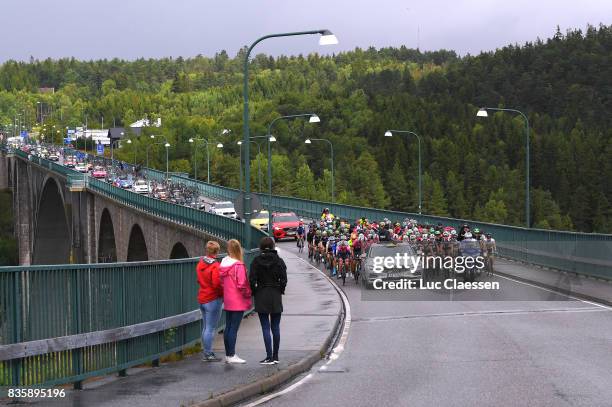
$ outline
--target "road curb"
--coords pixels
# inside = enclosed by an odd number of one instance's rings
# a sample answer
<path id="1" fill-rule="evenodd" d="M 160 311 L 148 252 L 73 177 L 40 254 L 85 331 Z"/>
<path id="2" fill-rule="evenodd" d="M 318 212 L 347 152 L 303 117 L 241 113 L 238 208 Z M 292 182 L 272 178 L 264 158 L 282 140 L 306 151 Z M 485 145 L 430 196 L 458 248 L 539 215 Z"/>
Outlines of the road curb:
<path id="1" fill-rule="evenodd" d="M 544 288 L 553 291 L 582 300 L 590 301 L 600 303 L 608 306 L 612 306 L 612 301 L 610 300 L 604 299 L 573 291 L 568 290 L 534 280 L 495 270 L 494 273 L 499 275 L 505 277 Z"/>
<path id="2" fill-rule="evenodd" d="M 212 397 L 205 401 L 195 403 L 190 405 L 194 407 L 226 407 L 251 398 L 255 396 L 262 395 L 269 392 L 310 369 L 325 356 L 335 337 L 342 319 L 344 308 L 340 294 L 336 292 L 340 300 L 340 309 L 333 327 L 328 336 L 318 350 L 311 352 L 299 361 L 284 368 L 269 376 L 244 385 L 224 393 Z"/>

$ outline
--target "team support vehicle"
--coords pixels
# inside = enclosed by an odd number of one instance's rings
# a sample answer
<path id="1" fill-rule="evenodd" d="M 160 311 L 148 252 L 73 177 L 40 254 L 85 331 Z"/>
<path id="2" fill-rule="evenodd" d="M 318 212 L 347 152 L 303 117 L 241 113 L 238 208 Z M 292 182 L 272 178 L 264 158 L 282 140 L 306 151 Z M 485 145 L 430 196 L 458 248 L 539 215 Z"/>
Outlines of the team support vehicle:
<path id="1" fill-rule="evenodd" d="M 297 230 L 300 224 L 300 220 L 295 213 L 291 212 L 273 212 L 272 220 L 273 230 L 273 235 L 275 240 L 289 239 L 297 239 Z"/>

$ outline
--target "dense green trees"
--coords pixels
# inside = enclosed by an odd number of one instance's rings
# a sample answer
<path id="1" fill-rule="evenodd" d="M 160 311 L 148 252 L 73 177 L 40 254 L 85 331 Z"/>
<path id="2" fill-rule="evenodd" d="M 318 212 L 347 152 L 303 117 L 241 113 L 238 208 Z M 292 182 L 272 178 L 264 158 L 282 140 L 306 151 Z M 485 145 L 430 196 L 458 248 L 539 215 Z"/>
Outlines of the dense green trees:
<path id="1" fill-rule="evenodd" d="M 612 114 L 612 26 L 602 26 L 556 34 L 550 39 L 459 58 L 451 51 L 422 52 L 405 48 L 360 49 L 331 56 L 312 55 L 274 58 L 263 55 L 253 57 L 250 81 L 252 135 L 265 135 L 269 123 L 279 115 L 314 112 L 322 118 L 320 124 L 308 124 L 303 121 L 279 122 L 274 132 L 279 142 L 273 143 L 273 192 L 329 200 L 331 187 L 329 149 L 326 143 L 303 144 L 305 137 L 327 138 L 334 144 L 336 197 L 339 202 L 412 211 L 417 211 L 417 142 L 413 137 L 382 137 L 387 128 L 413 130 L 423 137 L 423 212 L 519 225 L 524 224 L 525 143 L 522 118 L 505 113 L 491 114 L 489 118 L 475 118 L 479 106 L 515 107 L 527 113 L 531 123 L 532 220 L 539 227 L 612 232 Z M 98 127 L 101 122 L 123 124 L 143 117 L 162 118 L 164 127 L 145 129 L 143 138 L 134 142 L 138 162 L 144 162 L 148 134 L 163 134 L 172 143 L 170 169 L 192 172 L 193 146 L 186 141 L 191 137 L 205 137 L 224 142 L 222 151 L 211 146 L 211 172 L 214 183 L 237 187 L 240 150 L 236 143 L 242 128 L 242 50 L 232 59 L 223 51 L 210 58 L 199 56 L 188 59 L 78 61 L 71 59 L 19 62 L 9 61 L 0 66 L 0 125 L 7 126 L 20 111 L 32 123 L 38 101 L 43 101 L 46 112 L 55 112 L 45 120 L 60 127 L 81 125 L 87 116 L 90 128 Z M 151 149 L 150 165 L 165 169 L 164 148 Z M 198 176 L 206 177 L 205 149 L 198 144 Z M 127 146 L 116 155 L 132 162 L 134 152 Z M 256 152 L 252 152 L 252 183 L 257 186 Z M 56 87 L 56 94 L 37 94 L 37 87 Z M 229 136 L 219 136 L 222 128 L 234 130 Z M 267 168 L 266 149 L 260 163 Z M 264 190 L 268 177 L 264 169 Z"/>

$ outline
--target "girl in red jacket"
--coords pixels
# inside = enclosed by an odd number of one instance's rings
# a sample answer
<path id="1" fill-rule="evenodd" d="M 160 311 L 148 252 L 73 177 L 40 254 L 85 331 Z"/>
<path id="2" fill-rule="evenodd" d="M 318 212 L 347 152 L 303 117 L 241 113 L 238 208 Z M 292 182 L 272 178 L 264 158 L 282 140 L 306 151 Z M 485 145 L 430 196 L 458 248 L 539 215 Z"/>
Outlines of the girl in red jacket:
<path id="1" fill-rule="evenodd" d="M 240 243 L 236 239 L 228 240 L 227 248 L 228 256 L 223 259 L 221 263 L 219 275 L 223 289 L 224 307 L 226 314 L 226 322 L 224 332 L 224 342 L 226 354 L 226 363 L 246 363 L 246 361 L 238 357 L 235 352 L 235 346 L 239 327 L 245 311 L 251 308 L 251 298 L 252 294 L 245 266 L 243 262 L 243 255 Z"/>
<path id="2" fill-rule="evenodd" d="M 208 241 L 206 245 L 206 256 L 200 259 L 196 270 L 199 287 L 198 296 L 203 323 L 202 337 L 203 355 L 203 361 L 211 362 L 220 361 L 212 350 L 212 344 L 219 320 L 223 301 L 223 291 L 219 276 L 219 263 L 215 260 L 221 248 L 216 241 Z"/>

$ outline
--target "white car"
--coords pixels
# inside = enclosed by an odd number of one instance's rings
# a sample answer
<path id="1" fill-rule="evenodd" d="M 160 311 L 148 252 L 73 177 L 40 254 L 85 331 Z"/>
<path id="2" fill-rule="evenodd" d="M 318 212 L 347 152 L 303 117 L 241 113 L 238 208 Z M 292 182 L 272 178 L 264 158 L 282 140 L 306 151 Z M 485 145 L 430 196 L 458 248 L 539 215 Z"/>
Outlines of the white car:
<path id="1" fill-rule="evenodd" d="M 213 204 L 209 211 L 210 212 L 215 214 L 224 216 L 236 219 L 237 215 L 233 203 L 229 201 L 219 202 Z"/>
<path id="2" fill-rule="evenodd" d="M 134 182 L 133 187 L 133 191 L 140 194 L 147 194 L 151 192 L 151 189 L 146 180 L 138 180 Z"/>
<path id="3" fill-rule="evenodd" d="M 81 173 L 86 173 L 88 172 L 88 168 L 86 164 L 84 163 L 77 163 L 74 168 L 77 171 Z"/>

